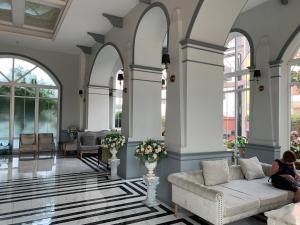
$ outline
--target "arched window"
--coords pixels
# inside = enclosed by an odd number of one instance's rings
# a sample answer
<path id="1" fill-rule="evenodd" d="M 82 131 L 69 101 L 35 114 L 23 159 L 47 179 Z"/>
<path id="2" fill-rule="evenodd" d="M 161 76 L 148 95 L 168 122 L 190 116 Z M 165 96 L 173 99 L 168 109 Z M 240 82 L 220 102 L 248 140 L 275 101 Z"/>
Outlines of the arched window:
<path id="1" fill-rule="evenodd" d="M 30 60 L 15 56 L 1 56 L 0 59 L 0 143 L 12 143 L 14 148 L 18 148 L 19 144 L 19 137 L 21 133 L 53 133 L 55 138 L 57 138 L 59 123 L 59 105 L 60 88 L 58 83 L 53 78 L 50 73 L 40 66 Z"/>
<path id="2" fill-rule="evenodd" d="M 250 91 L 250 77 L 248 67 L 250 66 L 251 54 L 249 42 L 246 37 L 239 33 L 233 31 L 229 36 L 226 46 L 228 48 L 225 52 L 224 59 L 224 89 L 223 112 L 224 120 L 223 118 L 224 128 L 224 143 L 229 148 L 234 148 L 233 143 L 240 136 L 247 137 L 249 130 L 249 113 Z"/>
<path id="3" fill-rule="evenodd" d="M 300 144 L 299 140 L 300 132 L 300 49 L 298 49 L 298 51 L 294 54 L 293 58 L 290 62 L 290 75 L 289 80 L 290 92 L 289 97 L 290 95 L 290 118 L 291 124 L 290 122 L 291 140 L 291 146 L 293 150 L 293 147 L 299 148 Z"/>

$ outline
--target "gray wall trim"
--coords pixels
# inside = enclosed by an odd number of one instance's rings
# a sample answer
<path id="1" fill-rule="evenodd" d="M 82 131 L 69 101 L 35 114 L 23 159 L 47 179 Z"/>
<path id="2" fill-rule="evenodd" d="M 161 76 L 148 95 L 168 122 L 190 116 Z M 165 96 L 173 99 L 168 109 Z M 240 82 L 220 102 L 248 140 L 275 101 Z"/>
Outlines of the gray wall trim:
<path id="1" fill-rule="evenodd" d="M 137 81 L 148 82 L 157 83 L 161 83 L 161 81 L 145 80 L 146 79 L 132 79 L 133 81 Z"/>
<path id="2" fill-rule="evenodd" d="M 101 43 L 105 43 L 105 36 L 104 35 L 91 32 L 87 32 L 87 34 L 91 36 L 96 42 Z"/>
<path id="3" fill-rule="evenodd" d="M 281 66 L 281 65 L 283 62 L 283 60 L 273 60 L 275 61 L 270 61 L 269 64 L 271 68 L 273 67 L 277 67 Z"/>
<path id="4" fill-rule="evenodd" d="M 223 46 L 213 44 L 205 42 L 195 40 L 187 38 L 188 39 L 185 39 L 181 41 L 180 42 L 180 43 L 182 46 L 189 45 L 189 44 L 203 47 L 211 49 L 216 50 L 223 52 L 227 50 L 227 48 Z"/>
<path id="5" fill-rule="evenodd" d="M 123 19 L 124 18 L 113 15 L 105 13 L 102 14 L 102 15 L 109 20 L 110 23 L 115 27 L 119 28 L 123 28 Z"/>
<path id="6" fill-rule="evenodd" d="M 274 159 L 279 158 L 280 158 L 281 151 L 281 147 L 279 146 L 270 146 L 255 144 L 248 143 L 246 146 L 246 149 L 245 154 L 246 158 L 257 157 L 258 157 L 259 161 L 271 164 Z"/>
<path id="7" fill-rule="evenodd" d="M 85 54 L 86 54 L 90 55 L 92 52 L 92 48 L 88 46 L 76 45 L 76 47 L 77 47 Z"/>
<path id="8" fill-rule="evenodd" d="M 151 4 L 151 0 L 140 0 L 141 3 L 147 4 Z"/>
<path id="9" fill-rule="evenodd" d="M 224 65 L 215 64 L 201 61 L 193 60 L 185 59 L 187 60 L 183 60 L 182 63 L 190 62 L 195 63 L 208 65 L 213 66 L 224 68 Z"/>
<path id="10" fill-rule="evenodd" d="M 250 55 L 251 53 L 250 60 L 250 64 L 251 68 L 253 66 L 254 68 L 255 64 L 255 52 L 254 52 L 255 50 L 253 41 L 249 33 L 242 29 L 238 28 L 234 28 L 229 32 L 236 32 L 240 33 L 246 37 L 249 43 L 250 47 Z"/>
<path id="11" fill-rule="evenodd" d="M 115 44 L 111 42 L 108 42 L 103 45 L 101 47 L 96 54 L 94 58 L 93 63 L 90 70 L 89 74 L 88 85 L 90 84 L 91 75 L 95 64 L 97 58 L 99 54 L 102 50 L 105 47 L 110 45 L 111 46 L 117 51 L 122 63 L 122 67 L 124 68 L 124 62 L 121 52 L 117 46 L 116 44 L 115 46 Z M 91 85 L 94 86 L 96 85 Z"/>
<path id="12" fill-rule="evenodd" d="M 47 66 L 34 58 L 31 57 L 24 54 L 15 53 L 7 52 L 0 52 L 0 55 L 7 55 L 16 56 L 24 58 L 24 60 L 28 59 L 34 62 L 38 65 L 39 65 L 43 68 L 47 70 L 53 77 L 57 82 L 59 85 L 60 91 L 59 89 L 60 95 L 60 106 L 59 125 L 58 143 L 57 141 L 58 144 L 60 140 L 60 134 L 62 130 L 62 113 L 63 109 L 62 105 L 63 99 L 63 86 L 60 80 L 54 72 Z"/>
<path id="13" fill-rule="evenodd" d="M 288 39 L 283 46 L 278 55 L 276 59 L 276 61 L 282 60 L 283 57 L 287 49 L 297 35 L 300 31 L 300 24 L 292 33 Z"/>
<path id="14" fill-rule="evenodd" d="M 147 66 L 141 65 L 133 64 L 129 66 L 131 67 L 130 68 L 133 70 L 138 69 L 148 71 L 152 71 L 153 73 L 153 71 L 157 72 L 162 73 L 163 69 L 161 68 Z"/>
<path id="15" fill-rule="evenodd" d="M 91 85 L 89 85 L 88 88 L 97 89 L 101 89 L 110 90 L 111 88 L 107 86 Z"/>
<path id="16" fill-rule="evenodd" d="M 194 25 L 196 20 L 201 8 L 204 1 L 205 0 L 199 0 L 199 2 L 198 2 L 192 17 L 190 22 L 189 25 L 186 36 L 186 39 L 189 39 L 191 35 L 192 31 Z"/>
<path id="17" fill-rule="evenodd" d="M 169 35 L 170 19 L 169 13 L 165 5 L 160 2 L 155 2 L 145 9 L 141 15 L 137 23 L 134 33 L 133 43 L 132 50 L 132 64 L 135 64 L 135 47 L 136 37 L 139 27 L 140 24 L 145 15 L 153 8 L 156 7 L 158 7 L 162 9 L 166 17 L 167 23 L 167 32 L 168 38 L 169 40 Z M 169 41 L 168 42 L 168 48 L 169 46 Z"/>
<path id="18" fill-rule="evenodd" d="M 217 155 L 220 158 L 222 158 L 222 157 L 226 158 L 231 157 L 232 153 L 231 151 L 222 151 L 208 152 L 190 153 L 186 153 L 170 152 L 169 150 L 168 155 L 168 157 L 174 159 L 183 161 L 196 160 L 211 159 L 215 159 Z"/>
<path id="19" fill-rule="evenodd" d="M 217 54 L 224 55 L 224 53 L 215 51 L 202 48 L 193 46 L 189 46 L 185 45 L 185 46 L 181 48 L 183 50 L 189 48 L 191 49 L 195 49 L 208 52 Z"/>

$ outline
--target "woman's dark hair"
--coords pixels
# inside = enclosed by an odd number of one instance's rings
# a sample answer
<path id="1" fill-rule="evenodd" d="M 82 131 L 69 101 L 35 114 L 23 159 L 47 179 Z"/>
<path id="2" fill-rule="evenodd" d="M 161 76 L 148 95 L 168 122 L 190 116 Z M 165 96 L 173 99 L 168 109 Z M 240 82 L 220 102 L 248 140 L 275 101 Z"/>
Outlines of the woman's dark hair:
<path id="1" fill-rule="evenodd" d="M 283 160 L 286 162 L 291 163 L 295 162 L 297 158 L 295 153 L 293 151 L 287 150 L 289 151 L 285 151 L 283 155 Z"/>

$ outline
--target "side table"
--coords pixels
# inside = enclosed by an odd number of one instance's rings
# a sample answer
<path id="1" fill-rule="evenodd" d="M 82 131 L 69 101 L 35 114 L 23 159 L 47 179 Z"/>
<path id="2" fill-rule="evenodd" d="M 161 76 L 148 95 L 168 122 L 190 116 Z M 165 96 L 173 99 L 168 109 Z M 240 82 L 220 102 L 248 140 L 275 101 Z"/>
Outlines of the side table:
<path id="1" fill-rule="evenodd" d="M 290 204 L 276 210 L 273 210 L 265 213 L 265 217 L 266 215 L 268 218 L 268 225 L 299 225 L 300 223 L 300 203 L 296 203 L 298 204 Z"/>

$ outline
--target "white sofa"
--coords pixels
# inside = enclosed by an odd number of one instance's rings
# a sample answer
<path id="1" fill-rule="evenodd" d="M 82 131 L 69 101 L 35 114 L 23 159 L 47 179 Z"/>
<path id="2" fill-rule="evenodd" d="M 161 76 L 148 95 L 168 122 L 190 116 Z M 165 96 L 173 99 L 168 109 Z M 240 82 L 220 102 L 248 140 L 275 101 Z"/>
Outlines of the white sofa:
<path id="1" fill-rule="evenodd" d="M 220 225 L 225 224 L 267 211 L 277 208 L 292 202 L 294 193 L 292 192 L 276 189 L 268 182 L 268 178 L 271 166 L 267 164 L 262 164 L 263 169 L 266 176 L 265 178 L 252 180 L 249 181 L 245 179 L 240 167 L 241 166 L 230 166 L 230 181 L 227 183 L 221 184 L 214 186 L 205 186 L 202 171 L 184 172 L 169 175 L 168 180 L 172 185 L 172 200 L 176 208 L 179 206 L 186 209 L 191 212 L 215 225 Z"/>

